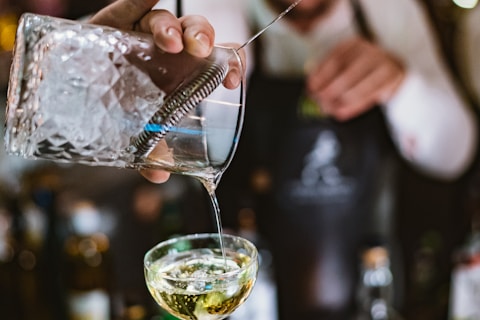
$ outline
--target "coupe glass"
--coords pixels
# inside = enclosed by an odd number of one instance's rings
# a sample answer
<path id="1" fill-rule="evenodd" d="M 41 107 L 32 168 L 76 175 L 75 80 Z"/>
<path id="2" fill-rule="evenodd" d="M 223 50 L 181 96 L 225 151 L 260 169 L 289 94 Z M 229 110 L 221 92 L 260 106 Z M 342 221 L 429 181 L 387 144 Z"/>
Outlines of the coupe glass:
<path id="1" fill-rule="evenodd" d="M 112 28 L 28 13 L 20 19 L 14 51 L 14 58 L 10 74 L 6 120 L 5 145 L 8 153 L 29 158 L 47 159 L 62 162 L 130 168 L 159 168 L 172 172 L 193 175 L 215 183 L 228 165 L 235 150 L 243 121 L 244 79 L 236 90 L 226 89 L 222 84 L 226 74 L 234 68 L 243 73 L 241 61 L 234 48 L 215 47 L 211 56 L 205 59 L 196 58 L 186 53 L 168 54 L 154 46 L 152 35 L 118 30 Z"/>
<path id="2" fill-rule="evenodd" d="M 172 315 L 181 319 L 196 320 L 216 320 L 226 318 L 247 299 L 254 285 L 258 269 L 258 253 L 254 245 L 246 239 L 236 236 L 224 234 L 220 238 L 219 234 L 195 234 L 170 239 L 160 243 L 147 252 L 144 259 L 144 268 L 147 287 L 158 304 Z"/>

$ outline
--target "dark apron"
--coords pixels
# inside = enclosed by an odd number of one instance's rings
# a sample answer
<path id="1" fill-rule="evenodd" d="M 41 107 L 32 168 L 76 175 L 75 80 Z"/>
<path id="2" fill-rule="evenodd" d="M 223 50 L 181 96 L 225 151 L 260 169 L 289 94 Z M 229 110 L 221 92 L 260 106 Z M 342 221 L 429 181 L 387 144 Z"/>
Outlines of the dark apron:
<path id="1" fill-rule="evenodd" d="M 359 249 L 368 236 L 376 236 L 371 229 L 372 217 L 378 206 L 381 188 L 385 183 L 385 169 L 389 167 L 393 148 L 381 112 L 377 108 L 349 122 L 339 123 L 331 119 L 304 120 L 296 108 L 304 86 L 301 81 L 285 81 L 277 79 L 270 79 L 255 73 L 250 80 L 248 91 L 245 125 L 235 159 L 222 181 L 218 190 L 239 196 L 240 204 L 233 199 L 219 201 L 229 207 L 238 210 L 244 207 L 252 207 L 256 212 L 261 232 L 266 238 L 274 254 L 279 296 L 281 319 L 293 319 L 301 312 L 309 312 L 306 316 L 318 319 L 319 309 L 328 309 L 332 303 L 317 292 L 319 287 L 332 286 L 334 305 L 343 310 L 352 308 L 355 288 Z M 259 170 L 269 173 L 272 188 L 267 192 L 257 193 L 251 186 L 251 181 Z M 223 210 L 223 216 L 230 215 Z"/>
<path id="2" fill-rule="evenodd" d="M 341 123 L 329 118 L 310 117 L 302 112 L 304 86 L 303 79 L 283 79 L 268 77 L 256 70 L 249 80 L 244 127 L 237 152 L 218 189 L 223 218 L 226 225 L 234 225 L 239 210 L 245 207 L 253 208 L 256 213 L 261 233 L 266 239 L 273 253 L 278 291 L 279 315 L 281 320 L 310 319 L 350 319 L 350 313 L 354 308 L 354 298 L 357 279 L 359 250 L 367 238 L 378 236 L 372 224 L 384 186 L 389 183 L 384 178 L 392 178 L 388 173 L 395 153 L 383 115 L 378 107 L 351 121 Z M 259 171 L 270 178 L 271 188 L 266 191 L 256 190 L 252 183 Z"/>

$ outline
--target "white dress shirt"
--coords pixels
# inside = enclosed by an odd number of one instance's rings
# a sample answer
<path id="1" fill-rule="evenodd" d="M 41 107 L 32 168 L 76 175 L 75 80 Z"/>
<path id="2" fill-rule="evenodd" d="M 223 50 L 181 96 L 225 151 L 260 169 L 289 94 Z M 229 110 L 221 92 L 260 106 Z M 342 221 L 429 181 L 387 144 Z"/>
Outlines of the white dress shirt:
<path id="1" fill-rule="evenodd" d="M 415 0 L 360 0 L 366 14 L 367 20 L 380 44 L 403 61 L 407 69 L 406 79 L 394 96 L 383 108 L 393 138 L 401 155 L 419 170 L 431 176 L 443 179 L 454 179 L 463 173 L 471 163 L 477 145 L 477 127 L 470 107 L 463 98 L 441 57 L 426 11 Z M 321 59 L 337 44 L 358 32 L 348 0 L 336 0 L 341 2 L 329 17 L 320 21 L 311 31 L 301 35 L 284 20 L 280 20 L 262 35 L 264 60 L 261 61 L 263 70 L 273 75 L 284 76 L 297 76 L 303 74 L 305 65 L 312 59 Z M 202 14 L 210 20 L 216 31 L 217 42 L 244 42 L 249 32 L 248 25 L 253 23 L 260 28 L 271 22 L 276 16 L 262 0 L 184 0 L 184 12 L 190 14 Z M 173 10 L 175 0 L 161 0 L 157 6 Z"/>

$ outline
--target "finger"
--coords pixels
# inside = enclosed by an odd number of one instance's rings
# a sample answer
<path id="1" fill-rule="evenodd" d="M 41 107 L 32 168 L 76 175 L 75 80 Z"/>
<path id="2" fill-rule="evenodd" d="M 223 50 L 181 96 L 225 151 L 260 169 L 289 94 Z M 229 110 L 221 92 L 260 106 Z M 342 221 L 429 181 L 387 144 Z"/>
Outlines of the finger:
<path id="1" fill-rule="evenodd" d="M 392 68 L 390 64 L 383 64 L 380 68 L 374 69 L 354 86 L 347 90 L 343 94 L 330 109 L 332 115 L 340 120 L 347 120 L 357 116 L 374 106 L 387 100 L 391 97 L 398 88 L 403 80 L 404 76 L 403 69 Z"/>
<path id="2" fill-rule="evenodd" d="M 340 121 L 344 121 L 349 120 L 356 117 L 365 112 L 376 105 L 376 99 L 377 93 L 373 90 L 371 90 L 371 84 L 366 82 L 361 82 L 361 83 L 332 104 L 329 108 L 330 115 Z"/>
<path id="3" fill-rule="evenodd" d="M 365 81 L 361 83 L 357 86 L 352 88 L 352 92 L 346 91 L 343 99 L 346 102 L 350 101 L 361 95 L 364 95 L 372 97 L 376 103 L 383 103 L 389 100 L 400 85 L 404 77 L 404 72 L 400 69 L 392 69 L 392 67 L 388 65 L 383 65 L 383 66 L 374 70 L 366 77 Z"/>
<path id="4" fill-rule="evenodd" d="M 197 15 L 191 15 L 180 18 L 181 23 L 183 32 L 183 41 L 186 51 L 195 56 L 201 57 L 205 57 L 209 55 L 213 48 L 215 36 L 215 32 L 213 27 L 208 21 L 205 17 Z"/>
<path id="5" fill-rule="evenodd" d="M 234 89 L 238 87 L 241 83 L 245 75 L 246 57 L 245 49 L 241 49 L 237 51 L 238 57 L 235 57 L 229 60 L 229 70 L 222 84 L 228 89 Z M 232 48 L 238 48 L 239 44 L 229 44 L 227 45 L 223 45 Z M 232 49 L 235 50 L 237 49 Z"/>
<path id="6" fill-rule="evenodd" d="M 378 54 L 369 54 L 369 56 L 374 57 L 370 60 L 371 68 L 369 69 L 365 69 L 359 76 L 359 80 L 354 86 L 353 84 L 348 88 L 344 89 L 340 99 L 345 103 L 352 103 L 356 100 L 361 100 L 362 96 L 366 99 L 374 100 L 375 103 L 380 103 L 388 101 L 404 79 L 405 73 L 404 69 L 401 63 L 397 62 L 395 58 L 385 53 L 381 52 Z"/>
<path id="7" fill-rule="evenodd" d="M 180 22 L 173 14 L 166 10 L 152 10 L 146 14 L 139 22 L 137 31 L 139 31 L 152 34 L 156 45 L 163 50 L 170 53 L 178 53 L 184 49 L 182 30 L 182 26 Z"/>
<path id="8" fill-rule="evenodd" d="M 141 175 L 147 179 L 148 180 L 154 183 L 162 183 L 166 182 L 169 178 L 170 177 L 170 173 L 166 171 L 161 170 L 143 169 L 145 170 L 140 170 Z"/>
<path id="9" fill-rule="evenodd" d="M 355 39 L 343 43 L 338 46 L 319 64 L 311 70 L 307 71 L 308 75 L 307 81 L 308 89 L 313 92 L 323 89 L 339 72 L 345 68 L 346 64 L 351 58 L 352 52 L 356 43 Z"/>
<path id="10" fill-rule="evenodd" d="M 368 76 L 379 63 L 379 59 L 371 52 L 367 50 L 360 50 L 351 61 L 346 61 L 342 70 L 341 70 L 331 78 L 329 82 L 324 84 L 323 87 L 316 89 L 322 100 L 336 100 L 345 94 L 345 92 L 356 86 L 361 82 L 365 80 Z"/>
<path id="11" fill-rule="evenodd" d="M 123 29 L 132 29 L 136 22 L 142 18 L 159 0 L 117 0 L 101 10 L 91 18 L 89 22 L 95 24 L 107 25 L 113 27 Z"/>

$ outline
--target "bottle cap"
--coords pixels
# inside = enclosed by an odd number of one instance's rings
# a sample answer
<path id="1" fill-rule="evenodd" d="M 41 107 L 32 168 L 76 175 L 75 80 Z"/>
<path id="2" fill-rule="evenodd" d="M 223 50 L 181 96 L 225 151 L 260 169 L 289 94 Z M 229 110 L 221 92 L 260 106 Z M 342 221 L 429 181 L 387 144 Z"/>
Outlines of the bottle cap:
<path id="1" fill-rule="evenodd" d="M 376 268 L 389 265 L 389 255 L 388 251 L 385 247 L 377 246 L 378 247 L 373 247 L 366 250 L 364 252 L 362 256 L 362 260 L 365 267 L 370 268 Z"/>

